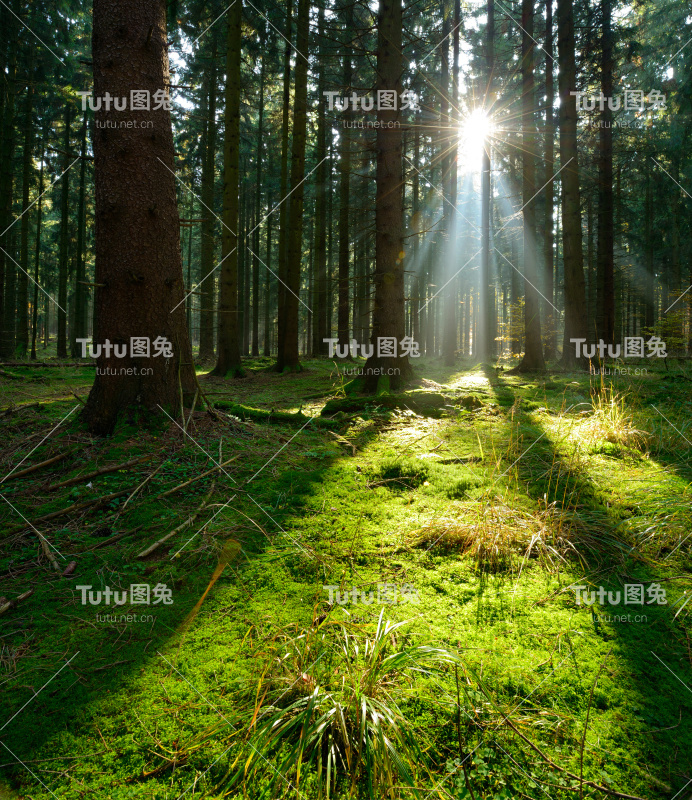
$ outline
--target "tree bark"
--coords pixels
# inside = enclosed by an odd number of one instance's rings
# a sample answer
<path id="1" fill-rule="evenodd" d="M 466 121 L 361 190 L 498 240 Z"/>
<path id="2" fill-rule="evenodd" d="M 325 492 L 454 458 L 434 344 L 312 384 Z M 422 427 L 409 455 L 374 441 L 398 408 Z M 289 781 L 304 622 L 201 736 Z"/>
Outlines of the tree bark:
<path id="1" fill-rule="evenodd" d="M 328 164 L 326 158 L 326 124 L 323 97 L 326 84 L 325 75 L 326 68 L 325 64 L 324 35 L 325 14 L 324 7 L 320 5 L 318 16 L 319 54 L 319 95 L 316 158 L 319 165 L 316 172 L 315 219 L 315 276 L 316 280 L 315 293 L 315 319 L 313 319 L 313 355 L 326 355 L 328 351 L 327 343 L 323 340 L 329 337 L 327 326 L 327 276 L 326 272 L 327 252 L 326 223 L 327 201 L 327 176 Z"/>
<path id="2" fill-rule="evenodd" d="M 74 314 L 74 330 L 70 331 L 71 347 L 71 357 L 78 358 L 81 354 L 81 347 L 77 341 L 78 338 L 85 338 L 87 334 L 86 313 L 87 293 L 85 283 L 85 211 L 87 143 L 87 113 L 85 110 L 81 134 L 80 155 L 81 153 L 78 206 L 76 267 L 75 273 Z"/>
<path id="3" fill-rule="evenodd" d="M 41 148 L 41 158 L 37 193 L 38 193 L 34 263 L 34 279 L 32 313 L 32 327 L 31 360 L 36 360 L 36 344 L 38 328 L 39 273 L 41 246 L 42 216 L 42 205 L 43 179 L 45 152 L 45 131 L 44 131 Z"/>
<path id="4" fill-rule="evenodd" d="M 491 202 L 491 144 L 486 140 L 483 144 L 481 183 L 481 266 L 479 298 L 479 307 L 477 311 L 480 316 L 477 327 L 478 343 L 474 345 L 475 355 L 478 360 L 485 362 L 495 359 L 495 296 L 490 270 L 490 246 Z M 488 0 L 487 5 L 486 40 L 485 44 L 486 68 L 486 95 L 484 110 L 489 113 L 493 103 L 494 40 L 494 0 Z"/>
<path id="5" fill-rule="evenodd" d="M 557 321 L 554 315 L 554 310 L 550 303 L 555 303 L 554 290 L 554 184 L 553 180 L 554 170 L 555 132 L 553 104 L 554 104 L 553 17 L 553 0 L 545 0 L 546 22 L 545 49 L 546 53 L 545 68 L 546 72 L 545 79 L 546 102 L 545 121 L 545 183 L 544 254 L 544 279 L 545 295 L 548 302 L 545 303 L 545 329 L 546 337 L 545 358 L 550 361 L 556 357 L 557 349 Z"/>
<path id="6" fill-rule="evenodd" d="M 299 351 L 299 303 L 303 226 L 304 180 L 307 122 L 308 47 L 309 41 L 309 0 L 299 0 L 298 8 L 296 48 L 298 52 L 295 71 L 293 132 L 291 162 L 291 189 L 286 261 L 286 290 L 284 294 L 284 308 L 283 325 L 279 327 L 278 356 L 276 368 L 279 372 L 300 370 Z"/>
<path id="7" fill-rule="evenodd" d="M 83 413 L 92 433 L 104 435 L 112 433 L 119 415 L 131 407 L 143 417 L 159 415 L 159 406 L 175 417 L 181 406 L 181 395 L 191 397 L 197 383 L 185 321 L 184 292 L 174 169 L 174 153 L 170 112 L 162 108 L 155 110 L 130 112 L 140 121 L 138 127 L 117 127 L 123 112 L 102 108 L 97 112 L 94 140 L 95 203 L 96 315 L 98 322 L 98 343 L 123 345 L 129 348 L 123 359 L 102 353 L 97 360 L 97 374 Z M 165 91 L 170 83 L 166 31 L 165 0 L 94 0 L 92 46 L 95 97 L 130 97 L 130 90 Z M 173 345 L 173 359 L 161 355 L 147 359 L 132 356 L 131 337 L 148 337 L 152 342 L 161 336 Z M 122 370 L 136 370 L 138 374 L 128 374 Z M 152 373 L 143 375 L 144 366 Z"/>
<path id="8" fill-rule="evenodd" d="M 286 17 L 286 24 L 283 69 L 282 127 L 281 132 L 281 165 L 280 188 L 278 261 L 277 308 L 277 336 L 284 326 L 287 267 L 288 215 L 288 173 L 291 83 L 291 21 L 293 9 L 293 0 L 287 0 Z"/>
<path id="9" fill-rule="evenodd" d="M 0 163 L 0 355 L 6 359 L 14 356 L 15 318 L 15 282 L 16 268 L 8 254 L 12 252 L 13 231 L 8 229 L 12 223 L 12 208 L 14 184 L 13 166 L 15 147 L 15 99 L 16 91 L 17 33 L 18 24 L 10 9 L 2 6 L 2 15 L 3 28 L 9 40 L 9 50 L 6 77 L 0 85 L 0 96 L 2 100 L 2 145 Z M 19 12 L 19 3 L 14 2 L 14 12 Z M 3 63 L 3 76 L 5 71 Z"/>
<path id="10" fill-rule="evenodd" d="M 402 192 L 402 137 L 397 110 L 378 108 L 375 229 L 376 257 L 374 282 L 375 293 L 372 335 L 373 354 L 366 362 L 365 390 L 370 393 L 400 387 L 410 376 L 412 371 L 407 355 L 401 355 L 399 345 L 405 334 L 403 215 Z M 401 93 L 402 55 L 402 13 L 401 0 L 380 0 L 378 12 L 377 90 L 395 92 L 398 99 Z M 378 340 L 381 336 L 395 340 L 397 348 L 395 357 L 383 357 L 378 354 Z"/>
<path id="11" fill-rule="evenodd" d="M 564 333 L 561 363 L 568 368 L 578 364 L 575 346 L 570 340 L 574 338 L 586 338 L 586 304 L 584 280 L 577 136 L 577 120 L 576 97 L 570 93 L 577 91 L 576 76 L 573 0 L 557 0 L 559 73 L 558 78 L 560 101 L 559 117 L 560 135 L 560 151 L 562 191 L 562 209 L 564 284 Z"/>
<path id="12" fill-rule="evenodd" d="M 260 46 L 263 52 L 261 56 L 260 87 L 256 157 L 256 179 L 254 232 L 253 247 L 254 251 L 253 260 L 252 320 L 252 357 L 259 357 L 259 312 L 260 308 L 259 285 L 260 261 L 259 263 L 261 209 L 262 187 L 263 133 L 264 107 L 264 91 L 265 69 L 264 46 L 266 38 L 263 30 L 260 41 Z"/>
<path id="13" fill-rule="evenodd" d="M 609 106 L 609 102 L 613 95 L 613 50 L 611 16 L 611 0 L 601 0 L 602 18 L 601 91 L 606 100 L 601 111 L 601 125 L 599 133 L 598 168 L 599 189 L 598 194 L 598 230 L 597 253 L 598 290 L 597 301 L 597 316 L 598 338 L 609 344 L 614 343 L 615 328 L 614 267 L 613 137 L 612 132 L 613 113 Z"/>
<path id="14" fill-rule="evenodd" d="M 199 361 L 214 359 L 214 309 L 216 276 L 214 271 L 216 221 L 213 214 L 214 202 L 216 150 L 217 136 L 216 109 L 217 81 L 216 54 L 216 36 L 212 33 L 211 61 L 207 69 L 205 111 L 203 160 L 201 182 L 202 218 L 201 229 L 200 272 L 197 290 L 201 293 L 200 302 L 199 331 Z"/>
<path id="15" fill-rule="evenodd" d="M 17 293 L 17 318 L 15 355 L 19 358 L 25 358 L 27 354 L 29 333 L 28 318 L 28 284 L 29 262 L 29 214 L 24 213 L 21 220 L 20 255 L 19 259 L 22 269 L 18 272 Z M 33 122 L 32 118 L 34 87 L 32 83 L 27 88 L 24 118 L 26 127 L 24 138 L 22 159 L 23 163 L 22 176 L 22 211 L 27 210 L 30 202 L 30 188 L 32 174 Z M 29 72 L 31 75 L 33 64 L 33 57 L 29 59 Z"/>
<path id="16" fill-rule="evenodd" d="M 540 306 L 537 284 L 538 280 L 536 234 L 536 210 L 535 151 L 536 147 L 534 69 L 534 0 L 522 0 L 522 184 L 524 267 L 524 318 L 525 344 L 524 357 L 516 369 L 521 372 L 545 370 L 541 333 Z"/>
<path id="17" fill-rule="evenodd" d="M 346 126 L 353 120 L 350 107 L 343 114 L 342 128 L 340 134 L 340 182 L 339 199 L 340 203 L 339 220 L 338 287 L 337 333 L 339 346 L 347 346 L 349 342 L 349 300 L 350 244 L 349 229 L 351 152 L 350 133 Z M 347 44 L 344 49 L 342 82 L 344 94 L 348 94 L 351 88 L 352 74 L 351 47 Z M 350 26 L 352 15 L 349 8 L 345 20 L 347 37 L 350 33 Z"/>
<path id="18" fill-rule="evenodd" d="M 58 358 L 67 358 L 67 297 L 70 223 L 69 216 L 69 170 L 62 176 L 61 183 L 60 223 L 59 254 L 58 297 L 58 309 L 57 354 Z M 65 106 L 63 141 L 62 145 L 63 153 L 63 160 L 62 171 L 67 170 L 71 162 L 70 149 L 70 133 L 72 104 L 68 101 Z"/>
<path id="19" fill-rule="evenodd" d="M 239 3 L 234 3 L 228 11 L 228 28 L 226 62 L 224 159 L 222 255 L 222 264 L 219 285 L 217 361 L 213 374 L 223 377 L 242 375 L 240 348 L 238 289 L 239 162 L 240 118 L 241 44 L 241 12 Z"/>

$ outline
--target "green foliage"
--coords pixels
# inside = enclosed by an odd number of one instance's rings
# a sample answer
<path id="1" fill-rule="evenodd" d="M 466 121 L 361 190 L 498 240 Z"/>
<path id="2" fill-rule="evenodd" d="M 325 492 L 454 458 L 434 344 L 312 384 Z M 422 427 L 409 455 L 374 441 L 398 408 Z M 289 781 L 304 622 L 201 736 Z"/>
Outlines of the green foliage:
<path id="1" fill-rule="evenodd" d="M 267 697 L 252 710 L 253 727 L 249 756 L 229 779 L 229 786 L 254 784 L 259 776 L 266 777 L 260 798 L 277 790 L 287 775 L 299 790 L 303 773 L 312 770 L 317 773 L 319 797 L 331 797 L 340 786 L 349 796 L 388 797 L 422 796 L 416 786 L 425 769 L 425 759 L 415 732 L 401 710 L 401 702 L 432 670 L 453 662 L 455 657 L 442 649 L 410 644 L 401 632 L 404 622 L 393 623 L 383 619 L 384 608 L 380 613 L 374 634 L 355 633 L 350 626 L 329 621 L 280 642 L 268 655 L 257 692 L 248 699 Z M 277 701 L 268 699 L 280 690 Z"/>

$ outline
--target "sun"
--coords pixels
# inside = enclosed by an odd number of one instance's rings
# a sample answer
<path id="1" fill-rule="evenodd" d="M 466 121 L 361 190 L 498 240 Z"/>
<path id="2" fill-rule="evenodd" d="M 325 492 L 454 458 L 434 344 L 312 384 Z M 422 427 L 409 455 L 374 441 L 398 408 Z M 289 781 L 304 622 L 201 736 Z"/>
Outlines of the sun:
<path id="1" fill-rule="evenodd" d="M 482 154 L 485 147 L 489 146 L 488 141 L 493 132 L 493 123 L 488 114 L 482 108 L 477 108 L 472 111 L 461 121 L 459 150 L 460 160 L 468 171 L 481 169 Z"/>

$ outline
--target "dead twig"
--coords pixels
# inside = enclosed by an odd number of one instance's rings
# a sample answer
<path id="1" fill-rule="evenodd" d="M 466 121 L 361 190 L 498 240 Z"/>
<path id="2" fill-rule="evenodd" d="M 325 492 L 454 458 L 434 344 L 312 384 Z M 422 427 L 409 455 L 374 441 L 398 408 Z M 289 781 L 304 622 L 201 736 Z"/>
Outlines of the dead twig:
<path id="1" fill-rule="evenodd" d="M 73 453 L 74 449 L 58 455 L 20 471 L 14 473 L 3 479 L 0 483 L 1 483 L 23 477 L 45 467 L 64 459 Z"/>
<path id="2" fill-rule="evenodd" d="M 51 492 L 57 489 L 74 485 L 107 474 L 120 470 L 128 468 L 152 458 L 152 454 L 123 463 L 103 468 L 84 475 L 69 479 L 45 488 L 44 491 Z"/>
<path id="3" fill-rule="evenodd" d="M 182 523 L 169 533 L 162 537 L 136 556 L 137 560 L 144 558 L 156 550 L 162 544 L 186 527 L 192 524 L 197 517 L 205 508 L 215 488 L 215 481 L 201 503 L 201 504 L 192 515 L 190 515 L 186 521 Z"/>
<path id="4" fill-rule="evenodd" d="M 22 601 L 26 599 L 34 593 L 34 588 L 21 594 L 13 600 L 7 602 L 1 605 L 0 606 L 0 615 L 4 613 L 10 609 L 15 607 Z"/>
<path id="5" fill-rule="evenodd" d="M 189 480 L 182 483 L 173 488 L 166 491 L 160 494 L 154 499 L 157 500 L 161 499 L 175 493 L 180 490 L 204 478 L 217 470 L 222 468 L 238 458 L 238 456 L 234 456 L 226 461 Z"/>
<path id="6" fill-rule="evenodd" d="M 45 522 L 74 512 L 94 507 L 127 494 L 130 490 L 126 489 L 102 497 L 94 500 L 81 503 L 75 503 L 65 509 L 48 514 L 38 518 L 34 521 L 37 523 Z M 18 525 L 6 531 L 3 536 L 4 539 L 11 535 L 24 530 L 31 525 L 27 524 L 23 525 Z"/>

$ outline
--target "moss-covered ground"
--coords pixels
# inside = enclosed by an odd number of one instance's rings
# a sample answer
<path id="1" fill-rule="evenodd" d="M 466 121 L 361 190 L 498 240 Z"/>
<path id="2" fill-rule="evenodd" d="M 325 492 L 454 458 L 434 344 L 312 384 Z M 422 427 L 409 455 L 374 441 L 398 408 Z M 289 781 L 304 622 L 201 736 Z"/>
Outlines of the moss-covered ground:
<path id="1" fill-rule="evenodd" d="M 340 413 L 331 429 L 316 423 L 327 400 L 343 395 L 345 381 L 333 363 L 306 360 L 303 372 L 282 376 L 267 370 L 269 360 L 254 359 L 241 380 L 199 379 L 209 400 L 307 415 L 312 421 L 261 420 L 197 408 L 191 418 L 144 429 L 124 418 L 111 439 L 90 438 L 77 418 L 94 373 L 89 367 L 7 368 L 16 378 L 0 377 L 1 477 L 66 453 L 63 459 L 0 484 L 0 766 L 0 798 L 100 798 L 259 797 L 281 758 L 279 751 L 262 753 L 267 768 L 235 783 L 230 776 L 246 760 L 268 675 L 300 636 L 338 636 L 342 623 L 367 638 L 382 619 L 405 621 L 408 641 L 446 649 L 459 661 L 389 689 L 424 753 L 414 774 L 419 798 L 481 798 L 692 797 L 692 651 L 688 599 L 692 581 L 692 437 L 690 380 L 685 365 L 674 362 L 636 377 L 553 372 L 543 376 L 519 376 L 469 363 L 449 370 L 436 359 L 419 360 L 416 387 L 442 393 L 445 404 L 433 415 L 369 405 L 357 413 Z M 166 585 L 173 603 L 83 605 L 81 586 L 124 591 L 132 584 Z M 319 790 L 313 766 L 275 780 L 274 796 L 316 798 Z M 313 692 L 312 663 L 294 663 L 290 697 Z M 578 603 L 574 585 L 620 592 L 620 602 Z M 140 458 L 139 463 L 61 488 L 55 484 Z M 624 585 L 641 587 L 643 604 L 623 602 Z M 166 496 L 159 496 L 220 464 L 226 466 Z M 137 555 L 178 526 L 180 530 L 147 556 Z M 373 602 L 353 601 L 354 586 Z M 354 796 L 369 797 L 365 784 L 355 785 Z M 417 793 L 401 786 L 395 793 L 407 798 Z M 73 505 L 70 513 L 40 521 Z"/>

